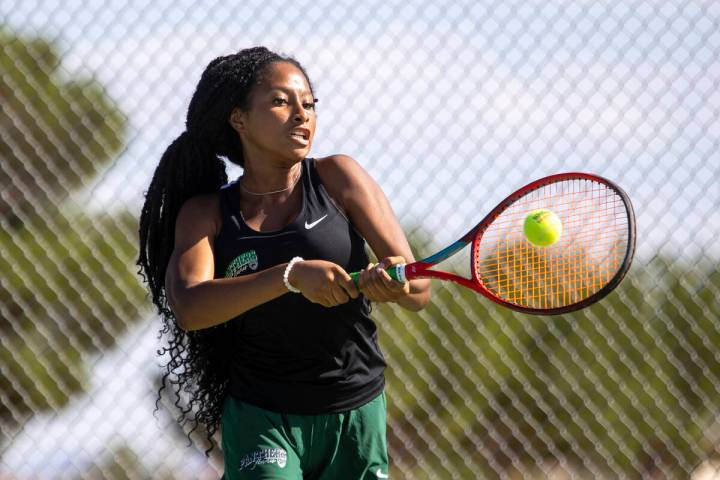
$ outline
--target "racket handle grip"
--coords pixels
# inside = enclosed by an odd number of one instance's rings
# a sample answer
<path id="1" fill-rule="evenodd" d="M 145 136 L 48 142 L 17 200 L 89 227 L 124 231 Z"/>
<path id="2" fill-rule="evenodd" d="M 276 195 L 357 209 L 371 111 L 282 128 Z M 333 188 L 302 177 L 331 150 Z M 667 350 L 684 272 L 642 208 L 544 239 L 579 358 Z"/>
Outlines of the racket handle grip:
<path id="1" fill-rule="evenodd" d="M 403 283 L 407 280 L 405 274 L 405 264 L 391 265 L 386 271 L 391 278 L 399 282 Z M 356 286 L 358 285 L 359 278 L 360 272 L 354 272 L 349 274 Z"/>

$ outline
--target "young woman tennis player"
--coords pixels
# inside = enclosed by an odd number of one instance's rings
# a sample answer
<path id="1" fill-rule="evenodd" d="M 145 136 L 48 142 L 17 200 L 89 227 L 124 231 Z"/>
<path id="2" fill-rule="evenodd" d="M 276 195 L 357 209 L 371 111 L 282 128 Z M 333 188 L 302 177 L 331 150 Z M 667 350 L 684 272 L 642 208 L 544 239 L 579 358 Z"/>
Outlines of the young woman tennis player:
<path id="1" fill-rule="evenodd" d="M 387 200 L 377 183 L 351 158 L 340 154 L 318 159 L 308 158 L 316 128 L 315 96 L 306 73 L 298 62 L 261 47 L 214 59 L 204 71 L 189 106 L 185 130 L 164 152 L 148 190 L 140 221 L 140 266 L 155 304 L 162 315 L 170 359 L 164 379 L 170 376 L 177 391 L 191 391 L 190 404 L 178 420 L 199 422 L 206 426 L 209 438 L 221 427 L 226 479 L 387 479 L 388 463 L 385 429 L 384 362 L 370 314 L 370 302 L 395 302 L 411 311 L 423 308 L 429 299 L 429 280 L 400 283 L 391 279 L 384 270 L 388 266 L 413 260 L 409 245 Z M 222 157 L 243 167 L 243 176 L 228 184 Z M 365 241 L 381 261 L 376 265 L 369 264 Z M 361 270 L 357 288 L 347 273 Z"/>

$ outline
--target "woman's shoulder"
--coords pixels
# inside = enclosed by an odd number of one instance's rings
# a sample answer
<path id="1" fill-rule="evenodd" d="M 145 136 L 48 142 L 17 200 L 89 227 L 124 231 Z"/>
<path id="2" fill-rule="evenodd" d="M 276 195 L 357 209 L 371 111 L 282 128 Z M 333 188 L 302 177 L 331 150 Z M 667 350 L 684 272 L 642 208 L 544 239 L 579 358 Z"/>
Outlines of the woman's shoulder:
<path id="1" fill-rule="evenodd" d="M 192 212 L 205 214 L 209 214 L 213 210 L 217 210 L 219 206 L 220 191 L 211 193 L 196 195 L 190 198 L 183 204 L 182 209 L 186 209 Z"/>
<path id="2" fill-rule="evenodd" d="M 220 192 L 213 192 L 213 193 L 197 195 L 186 200 L 180 209 L 177 222 L 180 229 L 185 225 L 195 226 L 200 225 L 204 225 L 217 233 L 221 224 L 220 203 Z"/>
<path id="3" fill-rule="evenodd" d="M 346 167 L 350 164 L 357 163 L 352 157 L 346 154 L 334 154 L 328 156 L 314 159 L 315 164 L 317 168 L 324 169 L 334 169 L 339 168 Z"/>
<path id="4" fill-rule="evenodd" d="M 343 154 L 335 154 L 328 156 L 315 159 L 315 168 L 323 184 L 331 195 L 340 194 L 352 184 L 357 178 L 357 170 L 361 168 L 357 162 L 351 156 Z"/>
<path id="5" fill-rule="evenodd" d="M 346 185 L 354 180 L 357 180 L 357 173 L 363 169 L 356 160 L 350 156 L 345 154 L 335 154 L 328 156 L 315 159 L 315 167 L 324 184 L 327 185 Z"/>
<path id="6" fill-rule="evenodd" d="M 357 161 L 348 155 L 336 154 L 316 160 L 316 168 L 319 176 L 328 193 L 347 211 L 354 204 L 364 204 L 368 196 L 372 196 L 378 187 L 376 183 Z"/>

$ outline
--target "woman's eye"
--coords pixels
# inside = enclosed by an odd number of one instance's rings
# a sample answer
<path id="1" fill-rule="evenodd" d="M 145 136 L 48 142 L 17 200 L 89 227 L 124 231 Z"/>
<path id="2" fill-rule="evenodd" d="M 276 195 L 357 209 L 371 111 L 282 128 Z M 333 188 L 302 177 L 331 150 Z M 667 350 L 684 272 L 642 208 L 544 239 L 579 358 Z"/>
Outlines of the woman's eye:
<path id="1" fill-rule="evenodd" d="M 316 105 L 318 101 L 318 99 L 317 98 L 313 98 L 312 101 L 304 102 L 303 104 L 303 108 L 305 108 L 307 110 L 314 110 L 316 109 Z"/>
<path id="2" fill-rule="evenodd" d="M 273 105 L 283 105 L 288 103 L 286 99 L 277 97 L 279 98 L 273 98 Z"/>

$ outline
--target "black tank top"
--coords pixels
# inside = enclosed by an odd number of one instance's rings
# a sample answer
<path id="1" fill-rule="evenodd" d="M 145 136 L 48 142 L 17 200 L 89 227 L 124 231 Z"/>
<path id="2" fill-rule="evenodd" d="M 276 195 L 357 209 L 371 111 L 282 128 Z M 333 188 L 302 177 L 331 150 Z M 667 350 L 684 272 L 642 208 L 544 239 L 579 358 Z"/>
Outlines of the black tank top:
<path id="1" fill-rule="evenodd" d="M 385 362 L 378 345 L 376 327 L 370 316 L 370 303 L 362 296 L 338 307 L 327 308 L 309 301 L 302 294 L 289 293 L 250 310 L 230 321 L 227 326 L 231 340 L 230 393 L 239 399 L 266 409 L 289 414 L 317 414 L 343 411 L 359 407 L 379 394 L 383 388 Z M 333 203 L 317 175 L 314 158 L 302 161 L 303 204 L 300 212 L 292 222 L 281 230 L 270 232 L 258 232 L 247 226 L 241 215 L 237 181 L 225 186 L 220 192 L 222 226 L 214 244 L 216 278 L 246 275 L 286 262 L 297 256 L 334 262 L 350 272 L 364 268 L 368 263 L 363 239 Z"/>

